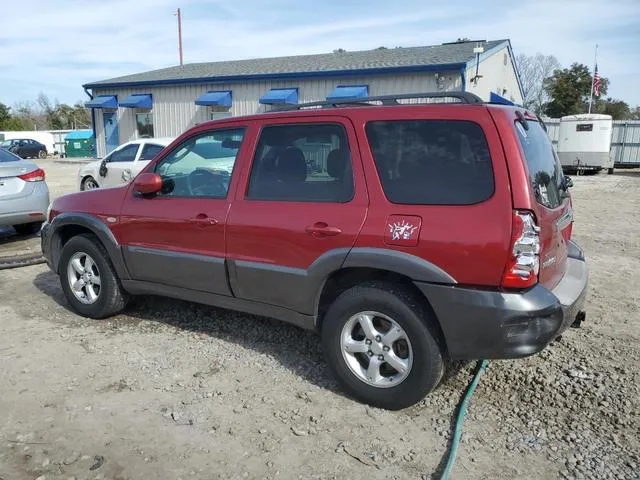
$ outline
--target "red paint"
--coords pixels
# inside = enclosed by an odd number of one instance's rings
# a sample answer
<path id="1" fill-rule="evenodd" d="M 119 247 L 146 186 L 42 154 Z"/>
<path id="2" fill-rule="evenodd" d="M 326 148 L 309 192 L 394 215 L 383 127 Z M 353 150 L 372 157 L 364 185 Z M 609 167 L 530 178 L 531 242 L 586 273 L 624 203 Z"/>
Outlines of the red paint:
<path id="1" fill-rule="evenodd" d="M 335 248 L 366 247 L 389 248 L 421 257 L 439 266 L 462 284 L 498 287 L 509 255 L 513 209 L 532 210 L 541 228 L 542 254 L 540 260 L 542 265 L 548 252 L 559 252 L 555 265 L 541 270 L 540 280 L 547 286 L 553 286 L 562 274 L 567 251 L 552 246 L 563 234 L 567 240 L 570 235 L 570 226 L 563 232 L 555 231 L 555 222 L 569 206 L 569 200 L 560 209 L 548 210 L 536 203 L 529 181 L 527 169 L 513 126 L 515 107 L 471 105 L 433 105 L 428 106 L 374 107 L 354 107 L 316 111 L 279 112 L 203 123 L 188 130 L 163 151 L 144 171 L 152 172 L 155 164 L 187 138 L 202 132 L 223 127 L 246 127 L 245 139 L 238 155 L 227 199 L 221 200 L 170 197 L 142 198 L 133 194 L 133 186 L 97 190 L 61 197 L 54 202 L 52 212 L 71 211 L 92 213 L 100 218 L 117 217 L 117 223 L 108 224 L 121 244 L 145 246 L 246 260 L 296 268 L 307 268 L 324 252 Z M 365 133 L 365 122 L 375 120 L 435 119 L 446 120 L 464 119 L 479 124 L 485 133 L 493 163 L 495 192 L 487 201 L 472 206 L 439 206 L 395 205 L 387 200 L 382 189 Z M 322 122 L 339 122 L 346 127 L 352 155 L 355 195 L 350 203 L 329 203 L 253 201 L 244 198 L 252 159 L 261 127 L 268 123 Z M 395 220 L 419 221 L 419 227 L 406 239 L 392 239 L 389 224 Z"/>

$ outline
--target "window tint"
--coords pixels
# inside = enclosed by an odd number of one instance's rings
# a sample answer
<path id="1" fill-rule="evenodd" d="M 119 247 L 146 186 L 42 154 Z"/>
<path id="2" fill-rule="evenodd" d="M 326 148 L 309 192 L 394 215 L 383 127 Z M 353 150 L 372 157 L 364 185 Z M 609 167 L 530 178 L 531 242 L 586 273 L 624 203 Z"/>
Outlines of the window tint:
<path id="1" fill-rule="evenodd" d="M 163 179 L 163 188 L 161 195 L 168 196 L 225 198 L 228 192 L 229 184 L 236 160 L 244 135 L 244 127 L 225 130 L 208 132 L 192 137 L 181 144 L 155 166 L 155 170 Z"/>
<path id="2" fill-rule="evenodd" d="M 112 152 L 109 162 L 131 162 L 135 159 L 139 146 L 138 144 L 131 144 L 126 146 L 119 150 Z"/>
<path id="3" fill-rule="evenodd" d="M 164 147 L 159 145 L 153 144 L 146 144 L 143 148 L 141 155 L 139 159 L 141 161 L 148 161 L 153 159 Z"/>
<path id="4" fill-rule="evenodd" d="M 11 153 L 10 153 L 2 148 L 0 148 L 0 163 L 17 161 L 21 159 L 15 155 Z"/>
<path id="5" fill-rule="evenodd" d="M 253 163 L 247 196 L 250 199 L 282 201 L 317 202 L 349 202 L 353 197 L 354 190 L 351 159 L 346 132 L 340 124 L 296 124 L 266 127 L 262 130 Z"/>
<path id="6" fill-rule="evenodd" d="M 529 129 L 525 130 L 519 122 L 515 123 L 521 145 L 523 149 L 529 172 L 529 177 L 537 202 L 548 208 L 555 208 L 562 204 L 564 198 L 568 196 L 564 183 L 564 177 L 559 160 L 546 133 L 537 121 L 528 121 Z"/>
<path id="7" fill-rule="evenodd" d="M 440 205 L 461 205 L 478 203 L 488 199 L 494 192 L 494 180 L 491 160 L 485 136 L 480 126 L 471 122 L 457 121 L 416 120 L 412 121 L 375 121 L 367 124 L 366 131 L 378 173 L 386 196 L 391 202 L 401 204 Z"/>

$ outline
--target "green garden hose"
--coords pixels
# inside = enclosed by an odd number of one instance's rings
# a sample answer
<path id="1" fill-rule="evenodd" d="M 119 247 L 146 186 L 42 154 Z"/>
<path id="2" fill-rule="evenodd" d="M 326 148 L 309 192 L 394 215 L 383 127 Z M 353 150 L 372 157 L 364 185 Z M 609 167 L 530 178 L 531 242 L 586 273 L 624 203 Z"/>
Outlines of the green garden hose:
<path id="1" fill-rule="evenodd" d="M 467 411 L 469 402 L 476 388 L 480 378 L 489 365 L 487 360 L 479 360 L 477 370 L 460 405 L 458 412 L 452 441 L 447 461 L 440 480 L 449 480 L 455 461 L 456 455 L 462 432 L 462 426 L 465 415 Z"/>

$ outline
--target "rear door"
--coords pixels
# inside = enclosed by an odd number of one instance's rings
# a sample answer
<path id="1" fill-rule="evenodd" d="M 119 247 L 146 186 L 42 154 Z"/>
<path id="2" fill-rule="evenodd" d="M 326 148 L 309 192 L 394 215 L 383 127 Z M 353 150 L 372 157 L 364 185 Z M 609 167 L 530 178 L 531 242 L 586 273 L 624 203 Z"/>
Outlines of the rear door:
<path id="1" fill-rule="evenodd" d="M 553 288 L 563 276 L 565 270 L 567 257 L 567 243 L 570 238 L 573 220 L 573 215 L 570 198 L 564 182 L 564 177 L 559 160 L 546 133 L 538 121 L 527 120 L 528 129 L 525 129 L 520 121 L 515 121 L 514 125 L 526 164 L 529 179 L 535 200 L 532 205 L 540 230 L 541 249 L 540 256 L 540 268 L 539 281 L 548 288 Z"/>
<path id="2" fill-rule="evenodd" d="M 331 270 L 339 268 L 356 239 L 367 215 L 368 199 L 362 166 L 353 126 L 347 119 L 332 116 L 307 118 L 271 119 L 261 125 L 251 167 L 244 172 L 227 224 L 227 253 L 231 285 L 235 295 L 241 298 L 284 307 L 310 315 L 314 309 L 318 287 Z"/>

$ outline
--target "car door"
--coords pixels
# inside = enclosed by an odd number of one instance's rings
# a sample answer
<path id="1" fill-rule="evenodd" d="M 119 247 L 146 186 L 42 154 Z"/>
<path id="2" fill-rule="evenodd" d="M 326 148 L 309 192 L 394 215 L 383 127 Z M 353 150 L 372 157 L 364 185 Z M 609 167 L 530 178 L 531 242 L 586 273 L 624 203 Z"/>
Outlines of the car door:
<path id="1" fill-rule="evenodd" d="M 367 215 L 368 201 L 361 161 L 352 124 L 341 116 L 314 117 L 300 124 L 301 119 L 271 119 L 263 124 L 254 152 L 251 168 L 244 172 L 243 180 L 231 208 L 227 225 L 227 254 L 231 284 L 235 295 L 241 298 L 284 307 L 301 313 L 312 314 L 319 289 L 327 275 L 340 267 L 354 243 Z"/>
<path id="2" fill-rule="evenodd" d="M 122 173 L 121 177 L 122 183 L 128 183 L 140 173 L 149 163 L 152 160 L 164 149 L 164 146 L 159 144 L 146 142 L 147 143 L 142 144 L 138 157 L 131 166 L 130 168 L 125 168 Z"/>
<path id="3" fill-rule="evenodd" d="M 163 180 L 162 192 L 150 198 L 133 195 L 131 188 L 123 205 L 119 224 L 112 228 L 122 246 L 127 267 L 134 280 L 161 284 L 182 290 L 186 289 L 221 295 L 231 295 L 225 265 L 225 226 L 231 198 L 229 192 L 233 191 L 237 176 L 234 166 L 242 159 L 242 142 L 245 130 L 245 126 L 232 126 L 200 131 L 187 138 L 144 170 L 159 174 Z"/>
<path id="4" fill-rule="evenodd" d="M 104 187 L 109 187 L 121 185 L 123 182 L 122 177 L 125 170 L 130 169 L 138 155 L 140 147 L 139 143 L 131 143 L 125 145 L 111 153 L 111 154 L 106 161 L 106 175 L 101 180 L 101 185 Z"/>

